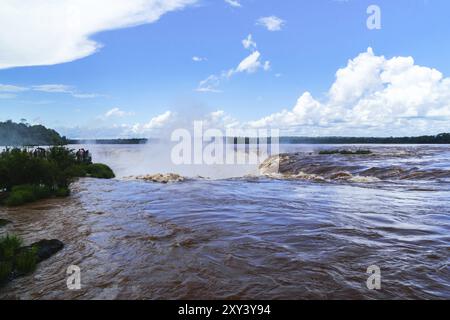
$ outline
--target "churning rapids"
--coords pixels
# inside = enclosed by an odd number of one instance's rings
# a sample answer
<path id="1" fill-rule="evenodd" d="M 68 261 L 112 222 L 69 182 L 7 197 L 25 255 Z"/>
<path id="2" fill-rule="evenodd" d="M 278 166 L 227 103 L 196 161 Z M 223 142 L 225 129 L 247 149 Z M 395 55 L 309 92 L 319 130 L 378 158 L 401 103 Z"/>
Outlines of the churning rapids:
<path id="1" fill-rule="evenodd" d="M 0 298 L 40 299 L 313 299 L 429 298 L 450 299 L 450 146 L 363 146 L 373 151 L 372 155 L 320 155 L 316 151 L 330 146 L 282 146 L 284 154 L 278 159 L 270 158 L 262 165 L 260 175 L 256 167 L 213 179 L 198 178 L 196 173 L 184 181 L 165 184 L 127 178 L 132 176 L 169 172 L 188 174 L 171 168 L 142 167 L 142 163 L 154 163 L 155 157 L 142 151 L 147 146 L 96 146 L 93 150 L 94 160 L 111 165 L 120 178 L 112 180 L 81 179 L 72 185 L 72 194 L 69 198 L 48 200 L 14 209 L 0 208 L 0 217 L 14 222 L 0 229 L 0 234 L 17 233 L 28 243 L 43 239 L 57 238 L 65 243 L 65 248 L 53 257 L 41 263 L 32 275 L 16 279 L 0 289 Z M 81 291 L 67 290 L 66 271 L 69 264 L 81 267 Z M 366 269 L 374 264 L 381 268 L 382 289 L 378 291 L 368 290 Z"/>

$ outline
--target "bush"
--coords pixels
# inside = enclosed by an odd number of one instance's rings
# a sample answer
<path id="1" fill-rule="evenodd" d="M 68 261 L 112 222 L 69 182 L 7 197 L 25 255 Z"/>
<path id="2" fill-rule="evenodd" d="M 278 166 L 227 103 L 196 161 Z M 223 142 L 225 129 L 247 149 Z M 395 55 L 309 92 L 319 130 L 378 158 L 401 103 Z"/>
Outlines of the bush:
<path id="1" fill-rule="evenodd" d="M 12 272 L 12 263 L 8 261 L 0 261 L 0 283 L 8 279 Z"/>
<path id="2" fill-rule="evenodd" d="M 86 165 L 82 164 L 78 164 L 68 168 L 67 168 L 65 172 L 67 176 L 74 178 L 82 177 L 86 177 L 87 173 L 87 170 Z"/>
<path id="3" fill-rule="evenodd" d="M 9 197 L 5 201 L 6 206 L 18 206 L 23 204 L 33 202 L 45 198 L 52 196 L 52 192 L 49 187 L 44 186 L 28 185 L 17 186 L 13 187 Z"/>
<path id="4" fill-rule="evenodd" d="M 114 173 L 107 165 L 101 164 L 89 164 L 86 169 L 87 173 L 90 177 L 104 179 L 111 179 L 115 177 Z"/>
<path id="5" fill-rule="evenodd" d="M 21 273 L 28 273 L 34 271 L 36 267 L 37 263 L 37 250 L 36 248 L 32 248 L 30 249 L 26 249 L 19 253 L 15 258 L 15 268 Z"/>
<path id="6" fill-rule="evenodd" d="M 17 272 L 23 274 L 29 273 L 35 269 L 38 261 L 37 251 L 37 247 L 29 247 L 21 248 L 23 242 L 18 236 L 7 236 L 0 238 L 0 283 L 8 279 L 13 274 Z"/>
<path id="7" fill-rule="evenodd" d="M 85 159 L 80 160 L 76 153 L 73 150 L 58 146 L 47 149 L 36 149 L 31 152 L 25 149 L 8 149 L 0 153 L 0 202 L 9 206 L 16 206 L 53 196 L 61 197 L 70 195 L 69 185 L 76 178 L 89 176 L 95 178 L 109 179 L 115 177 L 113 171 L 107 166 L 103 164 L 93 164 Z"/>
<path id="8" fill-rule="evenodd" d="M 19 237 L 12 235 L 14 236 L 12 236 L 7 235 L 1 238 L 0 239 L 0 261 L 8 260 L 12 259 L 20 247 L 23 243 L 21 239 Z"/>
<path id="9" fill-rule="evenodd" d="M 70 194 L 70 189 L 68 188 L 60 188 L 56 190 L 55 195 L 57 197 L 68 197 Z"/>

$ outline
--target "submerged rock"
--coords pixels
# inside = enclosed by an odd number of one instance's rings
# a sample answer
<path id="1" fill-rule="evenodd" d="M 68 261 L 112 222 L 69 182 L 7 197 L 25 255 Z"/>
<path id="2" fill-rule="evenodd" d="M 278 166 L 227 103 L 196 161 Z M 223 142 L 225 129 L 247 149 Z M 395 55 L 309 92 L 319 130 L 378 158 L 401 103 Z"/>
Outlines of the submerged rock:
<path id="1" fill-rule="evenodd" d="M 364 168 L 356 162 L 353 163 L 336 161 L 332 159 L 327 159 L 320 155 L 316 154 L 294 153 L 290 154 L 282 154 L 270 157 L 263 162 L 259 168 L 262 175 L 276 178 L 289 179 L 297 179 L 315 181 L 321 182 L 326 181 L 353 181 L 356 173 Z"/>
<path id="2" fill-rule="evenodd" d="M 44 239 L 32 244 L 30 247 L 32 247 L 36 248 L 37 262 L 40 262 L 45 260 L 49 258 L 53 255 L 55 254 L 62 249 L 63 249 L 64 245 L 61 241 L 57 240 L 58 239 L 46 240 Z"/>
<path id="3" fill-rule="evenodd" d="M 167 184 L 165 183 L 181 182 L 186 180 L 185 177 L 181 176 L 177 174 L 170 173 L 168 174 L 159 174 L 140 176 L 136 177 L 136 179 L 157 183 L 162 183 Z"/>
<path id="4" fill-rule="evenodd" d="M 0 219 L 0 227 L 6 226 L 8 224 L 12 223 L 11 221 L 4 219 Z"/>

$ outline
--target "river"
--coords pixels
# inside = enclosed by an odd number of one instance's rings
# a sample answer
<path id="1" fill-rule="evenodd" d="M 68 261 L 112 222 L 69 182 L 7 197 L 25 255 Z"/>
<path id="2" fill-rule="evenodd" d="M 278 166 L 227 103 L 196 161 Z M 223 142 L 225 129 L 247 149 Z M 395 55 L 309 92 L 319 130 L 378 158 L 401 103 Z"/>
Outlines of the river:
<path id="1" fill-rule="evenodd" d="M 342 299 L 450 299 L 450 146 L 363 146 L 373 151 L 373 155 L 319 155 L 316 150 L 330 147 L 309 145 L 283 146 L 283 152 L 296 153 L 298 171 L 281 175 L 260 175 L 257 167 L 229 168 L 219 171 L 208 168 L 188 173 L 185 169 L 178 172 L 191 177 L 184 182 L 163 184 L 140 181 L 129 176 L 161 172 L 177 172 L 176 168 L 156 159 L 146 145 L 131 146 L 90 146 L 95 161 L 111 165 L 119 177 L 112 180 L 81 179 L 72 185 L 72 195 L 65 199 L 51 199 L 17 208 L 0 208 L 0 217 L 14 222 L 0 229 L 0 234 L 13 233 L 20 235 L 27 244 L 45 238 L 55 238 L 65 242 L 65 248 L 53 257 L 41 263 L 33 274 L 16 279 L 0 289 L 0 298 L 33 299 Z M 81 290 L 68 290 L 66 269 L 71 264 L 81 268 Z M 368 266 L 377 265 L 381 271 L 381 290 L 369 290 L 366 285 Z M 216 176 L 211 176 L 211 172 L 221 172 Z"/>

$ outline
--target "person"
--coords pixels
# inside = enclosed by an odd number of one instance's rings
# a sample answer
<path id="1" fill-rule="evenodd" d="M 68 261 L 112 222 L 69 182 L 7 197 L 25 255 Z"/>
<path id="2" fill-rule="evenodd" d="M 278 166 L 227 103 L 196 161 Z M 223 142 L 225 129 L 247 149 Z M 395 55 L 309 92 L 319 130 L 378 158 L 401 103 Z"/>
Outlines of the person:
<path id="1" fill-rule="evenodd" d="M 36 157 L 41 157 L 39 158 L 45 157 L 46 153 L 46 150 L 43 148 L 37 147 L 39 148 L 36 148 L 33 152 L 33 156 Z"/>
<path id="2" fill-rule="evenodd" d="M 90 155 L 89 150 L 85 150 L 84 157 L 84 162 L 87 163 L 91 163 L 92 159 Z"/>
<path id="3" fill-rule="evenodd" d="M 84 149 L 79 149 L 76 154 L 76 157 L 78 162 L 82 162 L 84 161 L 84 157 L 85 151 Z"/>
<path id="4" fill-rule="evenodd" d="M 84 150 L 86 149 L 82 148 L 81 149 L 80 148 L 76 154 L 77 161 L 83 163 L 87 163 L 87 164 L 91 163 L 92 158 L 91 157 L 89 151 L 90 150 Z"/>

